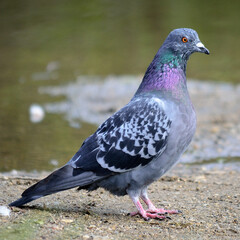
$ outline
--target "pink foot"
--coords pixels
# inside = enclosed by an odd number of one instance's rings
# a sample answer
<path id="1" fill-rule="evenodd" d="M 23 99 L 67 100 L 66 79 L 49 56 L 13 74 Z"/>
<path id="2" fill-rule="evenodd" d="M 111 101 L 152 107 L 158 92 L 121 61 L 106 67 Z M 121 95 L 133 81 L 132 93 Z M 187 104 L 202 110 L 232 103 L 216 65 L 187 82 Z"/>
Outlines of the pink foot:
<path id="1" fill-rule="evenodd" d="M 147 220 L 154 219 L 161 219 L 159 220 L 167 218 L 165 217 L 167 216 L 156 214 L 158 213 L 150 213 L 146 211 L 142 211 L 144 212 L 139 213 L 141 212 L 134 212 L 130 213 L 130 216 L 140 215 L 142 217 L 146 220 L 149 221 Z"/>
<path id="2" fill-rule="evenodd" d="M 159 209 L 155 208 L 153 209 L 147 209 L 146 212 L 154 213 L 161 214 L 178 214 L 182 212 L 178 210 L 171 210 Z"/>
<path id="3" fill-rule="evenodd" d="M 160 209 L 156 208 L 147 196 L 146 192 L 145 191 L 145 195 L 142 196 L 143 201 L 145 202 L 148 207 L 149 208 L 145 211 L 152 213 L 163 214 L 177 214 L 182 213 L 181 211 L 177 210 L 166 210 L 162 208 Z"/>
<path id="4" fill-rule="evenodd" d="M 129 214 L 132 216 L 139 215 L 145 219 L 145 220 L 156 219 L 161 219 L 170 218 L 165 215 L 166 214 L 177 214 L 182 212 L 177 210 L 172 210 L 158 209 L 152 204 L 149 198 L 146 197 L 148 196 L 143 196 L 142 198 L 147 205 L 148 206 L 148 210 L 144 210 L 141 203 L 140 202 L 138 197 L 132 197 L 132 199 L 134 203 L 138 210 L 137 212 L 133 212 Z"/>

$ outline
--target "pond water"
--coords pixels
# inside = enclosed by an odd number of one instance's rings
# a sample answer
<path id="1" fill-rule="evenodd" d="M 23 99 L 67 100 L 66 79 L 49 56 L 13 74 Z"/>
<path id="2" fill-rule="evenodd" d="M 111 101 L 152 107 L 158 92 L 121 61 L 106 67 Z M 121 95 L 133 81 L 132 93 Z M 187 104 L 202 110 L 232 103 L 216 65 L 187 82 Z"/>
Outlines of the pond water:
<path id="1" fill-rule="evenodd" d="M 42 121 L 34 124 L 29 117 L 29 107 L 35 103 L 41 105 L 51 102 L 64 100 L 63 96 L 54 97 L 50 95 L 41 94 L 39 89 L 44 87 L 64 85 L 75 81 L 84 75 L 93 75 L 100 80 L 100 76 L 115 75 L 139 75 L 143 74 L 154 55 L 170 31 L 175 28 L 182 27 L 190 27 L 197 30 L 202 41 L 209 49 L 211 53 L 209 57 L 199 54 L 192 56 L 188 66 L 188 77 L 205 80 L 224 81 L 238 83 L 240 79 L 239 56 L 240 26 L 239 15 L 240 1 L 168 1 L 149 0 L 115 1 L 106 0 L 80 1 L 59 0 L 51 1 L 13 1 L 2 0 L 0 4 L 0 26 L 1 30 L 0 45 L 0 171 L 9 171 L 13 169 L 30 171 L 35 170 L 50 170 L 63 164 L 76 152 L 84 139 L 96 129 L 96 125 L 78 120 L 70 124 L 63 115 L 47 113 Z"/>

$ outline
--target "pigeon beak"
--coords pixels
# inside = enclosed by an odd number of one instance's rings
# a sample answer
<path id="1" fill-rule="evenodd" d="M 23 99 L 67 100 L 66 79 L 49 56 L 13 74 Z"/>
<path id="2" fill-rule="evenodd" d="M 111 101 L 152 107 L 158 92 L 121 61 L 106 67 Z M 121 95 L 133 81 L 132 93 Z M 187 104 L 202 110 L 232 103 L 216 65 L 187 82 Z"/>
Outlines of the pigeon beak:
<path id="1" fill-rule="evenodd" d="M 204 53 L 208 55 L 210 54 L 209 50 L 206 48 L 202 42 L 198 42 L 196 45 L 198 53 L 199 52 Z"/>

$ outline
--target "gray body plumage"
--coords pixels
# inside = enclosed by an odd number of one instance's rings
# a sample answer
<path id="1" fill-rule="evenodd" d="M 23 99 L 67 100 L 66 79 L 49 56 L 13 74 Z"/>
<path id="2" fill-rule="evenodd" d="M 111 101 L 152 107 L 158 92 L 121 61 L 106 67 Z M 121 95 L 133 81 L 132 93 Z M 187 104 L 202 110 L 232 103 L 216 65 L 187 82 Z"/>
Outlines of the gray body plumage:
<path id="1" fill-rule="evenodd" d="M 23 192 L 22 198 L 10 204 L 10 206 L 20 206 L 38 198 L 60 191 L 75 187 L 91 190 L 102 187 L 114 194 L 119 195 L 129 194 L 137 208 L 140 215 L 146 219 L 159 217 L 148 213 L 142 207 L 139 201 L 140 196 L 147 205 L 152 213 L 157 211 L 146 195 L 147 186 L 159 178 L 175 164 L 186 149 L 193 138 L 196 127 L 196 116 L 188 93 L 186 81 L 186 66 L 189 56 L 194 52 L 201 52 L 209 54 L 209 52 L 200 41 L 196 32 L 191 29 L 177 29 L 171 32 L 149 66 L 138 90 L 129 103 L 104 122 L 95 133 L 85 140 L 79 150 L 67 164 L 47 177 Z"/>
<path id="2" fill-rule="evenodd" d="M 181 155 L 186 149 L 191 141 L 194 135 L 196 127 L 196 115 L 194 110 L 192 104 L 184 105 L 176 101 L 177 102 L 168 101 L 167 99 L 163 100 L 156 96 L 150 96 L 140 100 L 137 99 L 133 101 L 147 102 L 149 104 L 155 104 L 159 107 L 159 112 L 166 114 L 171 122 L 171 126 L 168 133 L 167 142 L 166 146 L 158 153 L 154 157 L 147 165 L 143 166 L 139 166 L 132 170 L 124 172 L 120 174 L 114 175 L 105 179 L 94 184 L 94 189 L 97 187 L 102 187 L 106 189 L 112 193 L 118 195 L 123 195 L 128 194 L 129 191 L 140 191 L 162 176 L 166 172 L 178 161 Z M 174 119 L 178 119 L 178 121 L 174 121 Z M 161 127 L 159 125 L 159 133 Z"/>

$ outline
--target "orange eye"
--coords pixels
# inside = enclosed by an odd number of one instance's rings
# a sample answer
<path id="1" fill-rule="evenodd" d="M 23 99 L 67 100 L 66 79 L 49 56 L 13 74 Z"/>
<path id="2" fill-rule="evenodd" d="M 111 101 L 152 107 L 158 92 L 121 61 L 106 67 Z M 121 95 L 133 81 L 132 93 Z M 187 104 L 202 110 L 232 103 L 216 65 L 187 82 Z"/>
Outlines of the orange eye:
<path id="1" fill-rule="evenodd" d="M 186 37 L 182 37 L 182 42 L 184 43 L 188 42 L 188 39 Z"/>

